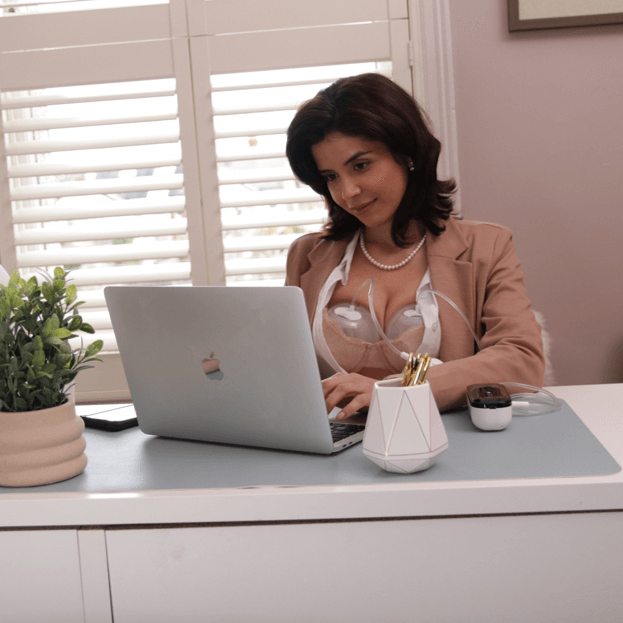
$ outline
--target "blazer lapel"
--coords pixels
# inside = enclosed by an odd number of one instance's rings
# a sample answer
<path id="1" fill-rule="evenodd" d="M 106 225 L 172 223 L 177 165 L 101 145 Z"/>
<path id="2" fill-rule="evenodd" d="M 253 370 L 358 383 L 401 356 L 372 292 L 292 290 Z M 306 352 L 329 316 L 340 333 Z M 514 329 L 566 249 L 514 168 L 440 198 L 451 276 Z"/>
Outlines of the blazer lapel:
<path id="1" fill-rule="evenodd" d="M 308 315 L 312 323 L 318 298 L 321 289 L 331 273 L 341 260 L 349 241 L 326 241 L 322 240 L 311 251 L 308 255 L 308 259 L 310 264 L 310 268 L 300 276 L 300 286 L 303 290 L 305 297 Z"/>
<path id="2" fill-rule="evenodd" d="M 431 236 L 427 244 L 427 258 L 431 276 L 432 287 L 447 296 L 461 309 L 476 331 L 476 313 L 474 291 L 475 287 L 472 262 L 457 259 L 469 248 L 467 242 L 453 219 L 451 217 L 446 223 L 446 230 L 438 237 Z M 462 353 L 470 350 L 473 339 L 465 326 L 463 321 L 455 309 L 441 297 L 437 297 L 439 308 L 439 317 L 442 330 L 439 358 L 444 361 L 456 358 Z"/>

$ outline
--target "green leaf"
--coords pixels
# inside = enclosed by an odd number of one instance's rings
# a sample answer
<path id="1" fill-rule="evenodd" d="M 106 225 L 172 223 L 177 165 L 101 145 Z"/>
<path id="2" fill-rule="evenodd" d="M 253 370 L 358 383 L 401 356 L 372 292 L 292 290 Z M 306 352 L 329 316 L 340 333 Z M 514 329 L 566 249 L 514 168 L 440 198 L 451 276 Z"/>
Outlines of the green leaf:
<path id="1" fill-rule="evenodd" d="M 53 331 L 52 335 L 53 337 L 57 337 L 62 339 L 66 339 L 72 336 L 72 332 L 69 330 L 65 328 L 59 328 L 54 331 Z"/>
<path id="2" fill-rule="evenodd" d="M 11 311 L 11 306 L 5 296 L 0 298 L 0 319 L 6 320 L 10 317 Z"/>
<path id="3" fill-rule="evenodd" d="M 83 323 L 81 326 L 80 330 L 86 333 L 92 334 L 96 333 L 94 329 L 91 325 L 87 323 Z"/>
<path id="4" fill-rule="evenodd" d="M 65 270 L 61 267 L 56 267 L 54 270 L 54 276 L 57 277 L 64 277 L 66 274 Z"/>
<path id="5" fill-rule="evenodd" d="M 12 274 L 9 281 L 9 288 L 18 286 L 20 278 L 19 274 L 17 270 L 15 270 Z"/>
<path id="6" fill-rule="evenodd" d="M 52 325 L 52 321 L 49 317 L 45 323 L 42 330 L 41 335 L 43 339 L 47 339 L 50 335 L 51 336 L 54 329 Z"/>
<path id="7" fill-rule="evenodd" d="M 87 357 L 92 357 L 98 353 L 99 353 L 103 346 L 103 340 L 96 340 L 87 347 L 85 355 Z"/>
<path id="8" fill-rule="evenodd" d="M 41 286 L 41 290 L 44 297 L 48 302 L 53 302 L 54 298 L 54 293 L 55 295 L 54 289 L 51 284 L 49 284 L 46 280 Z"/>
<path id="9" fill-rule="evenodd" d="M 39 350 L 35 351 L 32 363 L 33 367 L 38 368 L 42 367 L 45 363 L 45 354 L 43 350 Z"/>
<path id="10" fill-rule="evenodd" d="M 16 308 L 19 308 L 23 306 L 25 302 L 24 301 L 20 296 L 16 294 L 12 294 L 10 297 L 10 301 L 12 306 Z"/>
<path id="11" fill-rule="evenodd" d="M 57 353 L 54 357 L 53 362 L 59 369 L 63 369 L 69 366 L 71 362 L 72 358 L 72 354 L 61 353 Z"/>
<path id="12" fill-rule="evenodd" d="M 72 332 L 80 329 L 82 325 L 82 318 L 80 315 L 76 315 L 71 318 L 71 319 L 68 325 L 68 329 Z"/>
<path id="13" fill-rule="evenodd" d="M 65 287 L 65 283 L 64 279 L 55 279 L 52 285 L 54 292 L 58 293 L 62 291 Z"/>
<path id="14" fill-rule="evenodd" d="M 76 285 L 72 284 L 67 287 L 66 292 L 66 296 L 65 301 L 67 305 L 69 305 L 75 301 L 77 297 L 77 290 Z"/>
<path id="15" fill-rule="evenodd" d="M 63 341 L 61 345 L 60 346 L 60 350 L 64 353 L 69 353 L 69 355 L 72 351 L 71 347 L 67 341 Z"/>

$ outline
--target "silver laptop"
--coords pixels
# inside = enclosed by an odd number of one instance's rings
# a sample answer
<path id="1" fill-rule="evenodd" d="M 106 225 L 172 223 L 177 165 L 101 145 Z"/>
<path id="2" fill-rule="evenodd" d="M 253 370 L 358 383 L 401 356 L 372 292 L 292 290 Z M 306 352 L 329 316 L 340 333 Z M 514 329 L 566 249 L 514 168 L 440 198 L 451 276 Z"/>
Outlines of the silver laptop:
<path id="1" fill-rule="evenodd" d="M 328 454 L 341 450 L 361 440 L 364 426 L 329 423 L 303 295 L 298 287 L 138 287 L 108 286 L 104 291 L 127 380 L 141 430 L 146 433 L 168 437 L 305 452 Z"/>

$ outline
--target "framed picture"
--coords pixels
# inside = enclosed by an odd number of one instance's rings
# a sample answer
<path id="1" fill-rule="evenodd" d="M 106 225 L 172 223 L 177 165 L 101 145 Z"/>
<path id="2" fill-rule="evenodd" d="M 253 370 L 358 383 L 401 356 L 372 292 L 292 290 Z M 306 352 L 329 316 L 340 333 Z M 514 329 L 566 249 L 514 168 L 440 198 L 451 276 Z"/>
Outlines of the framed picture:
<path id="1" fill-rule="evenodd" d="M 623 0 L 507 0 L 508 10 L 508 28 L 510 32 L 531 30 L 612 24 L 623 23 Z"/>

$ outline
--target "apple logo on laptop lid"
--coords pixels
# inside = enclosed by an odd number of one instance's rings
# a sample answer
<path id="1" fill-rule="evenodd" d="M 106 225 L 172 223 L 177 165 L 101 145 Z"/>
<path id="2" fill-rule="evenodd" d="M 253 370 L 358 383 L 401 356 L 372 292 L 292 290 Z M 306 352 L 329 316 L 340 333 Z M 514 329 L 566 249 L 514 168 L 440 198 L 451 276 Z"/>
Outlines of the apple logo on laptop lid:
<path id="1" fill-rule="evenodd" d="M 204 372 L 208 378 L 217 380 L 221 380 L 224 376 L 222 371 L 220 369 L 220 363 L 219 359 L 215 358 L 214 352 L 209 353 L 209 357 L 202 360 L 202 368 Z"/>

